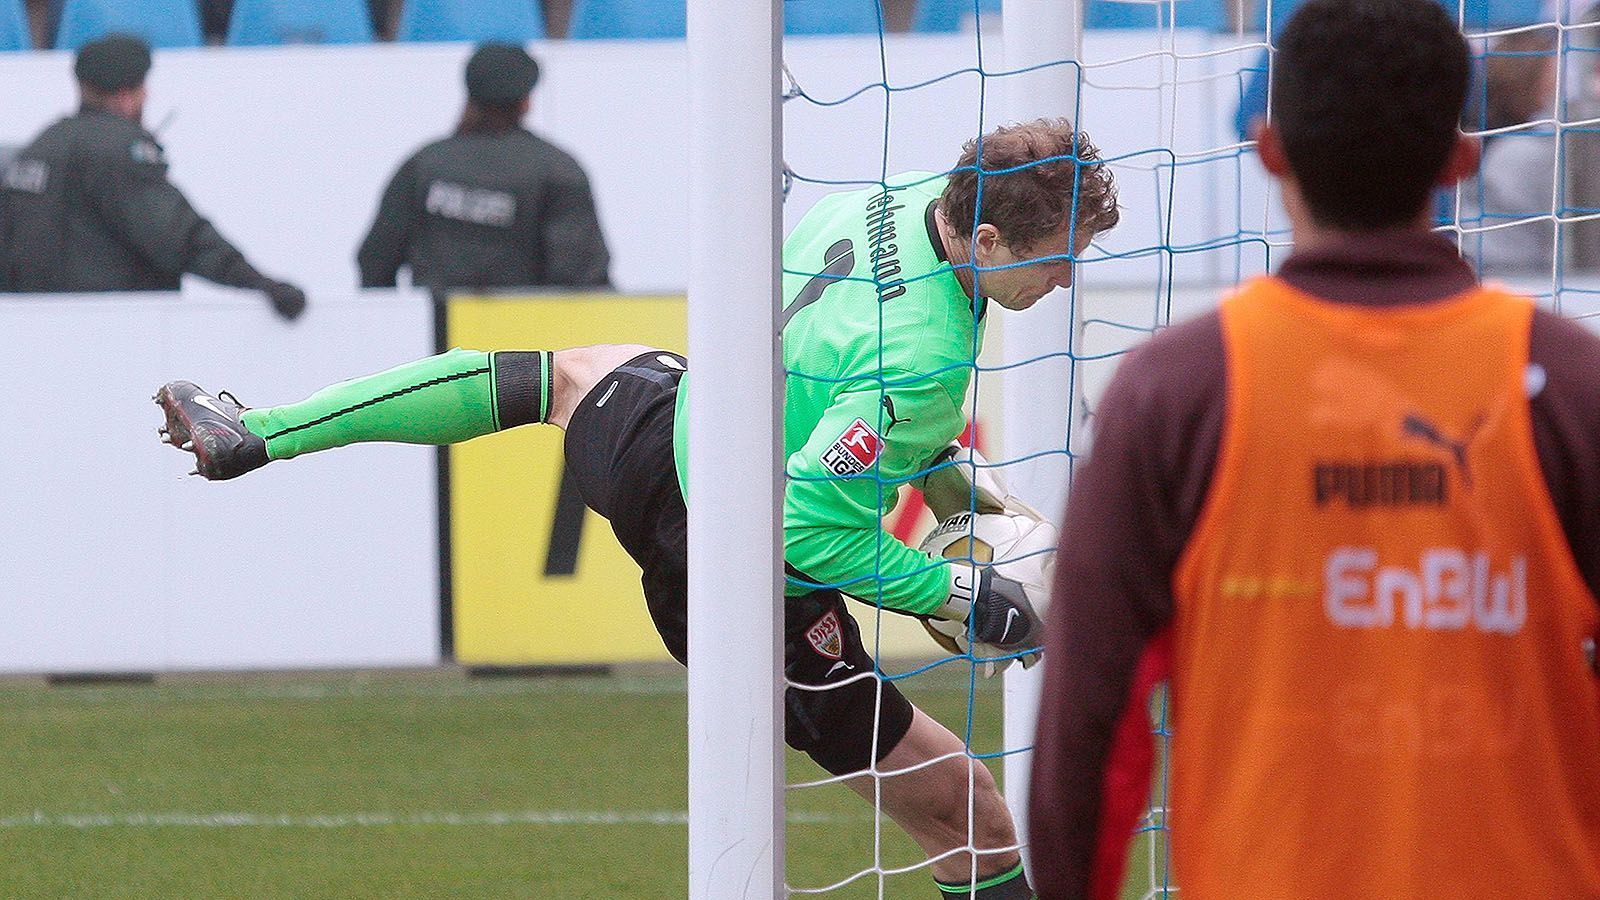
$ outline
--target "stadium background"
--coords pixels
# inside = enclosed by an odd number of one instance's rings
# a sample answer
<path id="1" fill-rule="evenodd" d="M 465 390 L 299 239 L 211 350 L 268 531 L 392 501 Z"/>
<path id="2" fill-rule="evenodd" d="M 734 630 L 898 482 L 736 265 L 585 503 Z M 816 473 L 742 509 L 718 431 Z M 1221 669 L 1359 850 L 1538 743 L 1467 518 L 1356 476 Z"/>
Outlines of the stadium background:
<path id="1" fill-rule="evenodd" d="M 444 131 L 463 98 L 459 72 L 469 46 L 395 46 L 171 50 L 157 52 L 147 116 L 165 142 L 175 183 L 262 267 L 305 285 L 314 305 L 303 321 L 284 329 L 252 295 L 189 279 L 178 297 L 9 299 L 0 304 L 0 333 L 27 337 L 26 351 L 6 355 L 0 373 L 14 389 L 0 402 L 13 436 L 0 451 L 0 489 L 39 516 L 0 523 L 0 543 L 13 557 L 0 575 L 14 604 L 12 626 L 0 630 L 0 671 L 230 669 L 431 664 L 442 658 L 432 450 L 387 446 L 316 457 L 225 486 L 184 479 L 152 434 L 148 391 L 174 376 L 227 388 L 249 403 L 286 402 L 335 380 L 425 355 L 436 347 L 434 301 L 421 291 L 357 291 L 353 254 L 385 179 L 415 146 Z M 590 170 L 621 291 L 681 291 L 685 276 L 684 199 L 684 48 L 680 42 L 548 43 L 535 48 L 548 73 L 535 96 L 532 125 L 575 153 Z M 1211 283 L 1265 262 L 1260 244 L 1232 244 L 1222 253 L 1164 254 L 1148 250 L 1238 227 L 1213 218 L 1240 201 L 1267 208 L 1260 177 L 1232 151 L 1214 167 L 1184 169 L 1176 191 L 1216 197 L 1177 217 L 1164 214 L 1165 195 L 1130 182 L 1158 176 L 1144 160 L 1164 137 L 1198 148 L 1227 145 L 1228 92 L 1207 81 L 1176 122 L 1163 115 L 1163 98 L 1139 90 L 1086 97 L 1082 118 L 1106 147 L 1127 147 L 1123 221 L 1106 252 L 1132 255 L 1094 262 L 1085 274 L 1087 302 L 1102 320 L 1144 327 L 1209 301 Z M 883 103 L 862 95 L 831 107 L 791 103 L 786 110 L 788 165 L 806 177 L 836 181 L 871 179 L 884 164 Z M 888 169 L 946 168 L 970 133 L 988 82 L 973 71 L 894 97 Z M 0 80 L 31 89 L 4 93 L 1 144 L 17 144 L 73 104 L 68 52 L 0 55 Z M 878 41 L 870 36 L 792 40 L 788 68 L 817 97 L 842 98 L 880 77 Z M 315 573 L 317 601 L 274 581 L 245 579 L 220 597 L 160 593 L 163 575 L 191 548 L 288 572 Z M 892 35 L 883 49 L 895 81 L 933 80 L 970 62 L 974 35 Z M 75 421 L 76 440 L 60 441 L 55 424 L 30 410 L 96 396 L 96 416 Z M 1099 57 L 1137 56 L 1152 34 L 1090 31 L 1085 39 Z M 1063 315 L 1064 297 L 991 331 L 989 353 L 997 358 L 1007 332 Z M 1085 336 L 1091 355 L 1112 354 L 1143 332 L 1115 326 Z M 1147 58 L 1112 67 L 1129 84 L 1161 83 L 1161 61 Z M 830 185 L 801 179 L 785 204 L 790 221 Z M 1232 38 L 1184 31 L 1176 39 L 1200 47 Z M 980 404 L 997 410 L 1004 389 L 992 379 Z M 986 124 L 1006 120 L 990 96 Z M 1003 452 L 1000 428 L 987 429 L 992 450 Z M 1088 373 L 1092 384 L 1110 372 L 1110 361 Z"/>

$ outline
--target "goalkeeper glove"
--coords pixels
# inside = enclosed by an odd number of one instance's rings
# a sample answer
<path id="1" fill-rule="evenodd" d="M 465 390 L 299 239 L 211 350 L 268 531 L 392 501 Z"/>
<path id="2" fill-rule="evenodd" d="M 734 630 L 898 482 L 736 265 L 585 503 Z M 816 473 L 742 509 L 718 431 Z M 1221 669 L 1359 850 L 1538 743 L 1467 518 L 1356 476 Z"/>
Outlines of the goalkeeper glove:
<path id="1" fill-rule="evenodd" d="M 1043 624 L 1038 610 L 1046 607 L 1056 539 L 1055 527 L 1021 515 L 960 513 L 941 524 L 922 542 L 923 551 L 954 560 L 950 565 L 950 588 L 944 603 L 924 622 L 932 636 L 950 651 L 985 658 L 985 676 L 1002 671 L 1019 655 L 1026 669 L 1038 662 L 1043 638 Z"/>

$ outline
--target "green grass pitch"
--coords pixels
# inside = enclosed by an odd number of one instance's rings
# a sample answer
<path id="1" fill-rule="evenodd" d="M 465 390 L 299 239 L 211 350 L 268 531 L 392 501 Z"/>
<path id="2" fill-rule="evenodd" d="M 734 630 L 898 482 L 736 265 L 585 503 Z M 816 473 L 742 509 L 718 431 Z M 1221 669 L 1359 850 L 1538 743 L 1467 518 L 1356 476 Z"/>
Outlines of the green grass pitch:
<path id="1" fill-rule="evenodd" d="M 0 792 L 0 893 L 6 898 L 419 897 L 665 898 L 686 895 L 685 693 L 682 672 L 575 678 L 474 680 L 454 671 L 183 678 L 143 686 L 47 687 L 37 680 L 0 682 L 0 753 L 7 762 Z M 787 878 L 794 887 L 826 886 L 872 866 L 875 827 L 870 808 L 843 787 L 833 785 L 788 793 Z M 968 679 L 947 665 L 904 684 L 914 701 L 961 734 L 967 727 Z M 971 734 L 980 753 L 999 749 L 999 684 L 980 682 Z M 881 826 L 880 863 L 888 869 L 913 865 L 921 855 L 886 819 Z M 887 878 L 883 897 L 930 897 L 928 874 L 918 871 Z M 1135 850 L 1126 897 L 1146 897 L 1149 851 Z M 876 876 L 819 896 L 837 900 L 879 897 Z M 789 753 L 790 782 L 824 777 L 806 758 Z"/>

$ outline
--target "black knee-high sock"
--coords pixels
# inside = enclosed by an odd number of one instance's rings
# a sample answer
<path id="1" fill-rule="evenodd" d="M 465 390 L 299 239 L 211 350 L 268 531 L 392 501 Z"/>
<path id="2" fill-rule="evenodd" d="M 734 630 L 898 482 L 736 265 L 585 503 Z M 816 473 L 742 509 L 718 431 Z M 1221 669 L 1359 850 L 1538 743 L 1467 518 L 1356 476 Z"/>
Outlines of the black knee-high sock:
<path id="1" fill-rule="evenodd" d="M 970 900 L 1033 900 L 1034 894 L 1027 880 L 1023 865 L 1019 862 L 1015 867 L 999 875 L 978 879 L 976 883 L 960 883 L 954 884 L 935 880 L 940 893 L 940 900 L 956 900 L 961 897 Z"/>

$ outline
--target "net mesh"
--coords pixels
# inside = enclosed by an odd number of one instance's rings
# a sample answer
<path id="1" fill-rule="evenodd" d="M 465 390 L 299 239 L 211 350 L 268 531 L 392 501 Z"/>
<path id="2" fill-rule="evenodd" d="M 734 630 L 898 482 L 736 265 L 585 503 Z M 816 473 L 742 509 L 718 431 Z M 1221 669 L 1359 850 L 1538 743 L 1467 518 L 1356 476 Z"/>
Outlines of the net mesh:
<path id="1" fill-rule="evenodd" d="M 922 0 L 907 17 L 904 4 L 857 0 L 865 27 L 848 38 L 791 35 L 785 42 L 785 219 L 790 227 L 823 196 L 836 191 L 888 185 L 909 169 L 948 174 L 963 143 L 1003 123 L 1045 114 L 1065 116 L 1090 134 L 1118 183 L 1122 222 L 1080 257 L 1075 284 L 1026 313 L 991 316 L 987 346 L 974 342 L 967 409 L 976 441 L 1025 498 L 1051 513 L 1060 511 L 1073 466 L 1089 450 L 1096 404 L 1121 355 L 1156 330 L 1214 304 L 1220 291 L 1274 266 L 1290 248 L 1289 224 L 1249 141 L 1249 122 L 1266 111 L 1274 35 L 1294 11 L 1294 0 L 1078 0 L 1082 30 L 1064 35 L 1057 54 L 1042 63 L 1008 68 L 998 0 Z M 1505 280 L 1566 315 L 1600 315 L 1600 29 L 1594 8 L 1572 0 L 1465 0 L 1453 5 L 1474 53 L 1475 81 L 1463 128 L 1486 139 L 1484 174 L 1438 196 L 1435 222 L 1489 278 Z M 959 669 L 965 692 L 964 714 L 944 723 L 964 741 L 966 757 L 1015 772 L 1025 768 L 1029 745 L 996 725 L 1004 695 L 979 677 L 981 659 L 944 655 L 917 630 L 896 629 L 899 617 L 868 604 L 854 607 L 879 666 L 859 677 L 897 683 L 916 701 L 918 680 Z M 886 897 L 926 889 L 928 861 L 895 845 L 896 826 L 884 814 L 884 781 L 911 773 L 872 771 L 873 845 L 867 853 L 840 851 L 821 876 L 797 881 L 791 849 L 790 890 L 795 895 Z M 1164 897 L 1178 894 L 1167 856 L 1165 749 L 1170 736 L 1164 693 L 1158 692 L 1151 708 L 1159 754 L 1149 807 L 1132 841 L 1123 897 Z M 1059 416 L 1040 414 L 1037 435 L 1018 425 L 1016 398 L 1041 381 L 1061 393 Z M 914 499 L 902 482 L 879 479 L 880 496 L 902 501 L 885 526 L 913 543 L 932 521 L 908 525 L 904 504 Z M 1044 111 L 1027 102 L 1027 85 L 1040 79 L 1068 84 L 1069 107 Z M 843 779 L 800 777 L 791 784 L 791 804 L 804 793 Z M 786 273 L 815 275 L 815 269 L 785 258 Z M 923 31 L 904 35 L 885 26 L 908 20 Z M 792 25 L 794 12 L 821 0 L 787 0 Z M 1061 331 L 1041 344 L 1036 331 Z"/>

